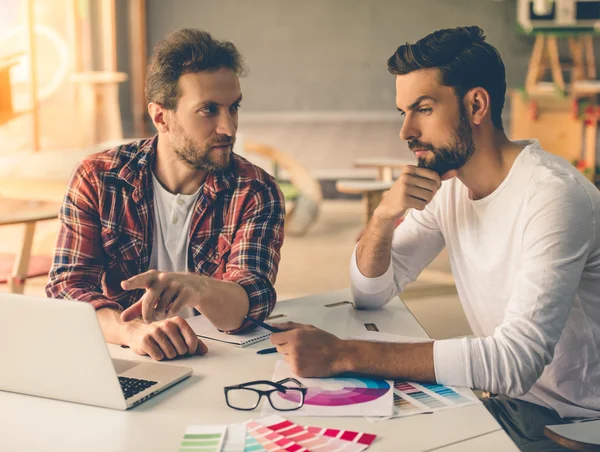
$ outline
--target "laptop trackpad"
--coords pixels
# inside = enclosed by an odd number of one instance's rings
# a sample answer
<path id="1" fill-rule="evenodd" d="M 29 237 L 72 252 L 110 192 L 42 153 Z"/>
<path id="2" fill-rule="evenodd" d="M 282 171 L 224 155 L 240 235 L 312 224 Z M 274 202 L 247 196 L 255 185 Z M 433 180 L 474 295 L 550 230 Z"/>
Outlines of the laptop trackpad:
<path id="1" fill-rule="evenodd" d="M 119 375 L 141 364 L 142 363 L 134 361 L 128 360 L 116 359 L 112 359 L 113 365 L 117 374 Z"/>

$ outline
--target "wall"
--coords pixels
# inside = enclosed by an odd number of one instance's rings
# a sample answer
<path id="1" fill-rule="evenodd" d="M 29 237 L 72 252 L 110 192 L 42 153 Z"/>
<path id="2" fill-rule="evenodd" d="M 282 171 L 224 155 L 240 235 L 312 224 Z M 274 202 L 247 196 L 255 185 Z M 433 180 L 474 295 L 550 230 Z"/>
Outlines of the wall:
<path id="1" fill-rule="evenodd" d="M 477 24 L 485 30 L 489 41 L 497 47 L 506 61 L 508 86 L 518 87 L 522 85 L 532 44 L 532 38 L 517 34 L 515 22 L 516 0 L 305 0 L 301 2 L 289 0 L 177 0 L 173 1 L 147 0 L 148 49 L 170 32 L 182 27 L 200 27 L 210 32 L 217 38 L 231 40 L 244 54 L 251 72 L 243 81 L 244 112 L 313 111 L 394 111 L 394 79 L 387 73 L 386 60 L 405 41 L 413 42 L 426 34 L 439 28 Z"/>

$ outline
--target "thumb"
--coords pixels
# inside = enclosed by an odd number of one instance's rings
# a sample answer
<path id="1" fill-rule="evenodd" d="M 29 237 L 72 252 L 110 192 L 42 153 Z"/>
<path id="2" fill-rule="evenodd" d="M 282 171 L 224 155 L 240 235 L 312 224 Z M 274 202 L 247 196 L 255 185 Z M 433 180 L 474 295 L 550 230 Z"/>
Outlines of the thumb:
<path id="1" fill-rule="evenodd" d="M 445 173 L 441 176 L 441 180 L 444 181 L 448 180 L 457 176 L 458 172 L 457 170 L 451 170 Z"/>
<path id="2" fill-rule="evenodd" d="M 153 271 L 149 271 L 132 277 L 127 280 L 121 282 L 121 287 L 125 290 L 131 290 L 151 287 L 155 280 L 155 276 Z"/>
<path id="3" fill-rule="evenodd" d="M 142 300 L 135 303 L 121 313 L 121 321 L 128 322 L 137 318 L 141 316 L 142 312 Z"/>

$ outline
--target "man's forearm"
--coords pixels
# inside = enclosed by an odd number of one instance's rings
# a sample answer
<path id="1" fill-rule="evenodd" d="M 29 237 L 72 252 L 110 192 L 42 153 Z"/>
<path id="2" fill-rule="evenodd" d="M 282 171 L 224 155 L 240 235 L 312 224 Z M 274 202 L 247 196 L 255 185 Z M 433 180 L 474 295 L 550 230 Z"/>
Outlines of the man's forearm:
<path id="1" fill-rule="evenodd" d="M 339 356 L 339 372 L 350 372 L 381 377 L 388 379 L 404 379 L 414 381 L 436 382 L 434 366 L 433 342 L 413 344 L 381 343 L 352 340 L 344 341 Z"/>
<path id="2" fill-rule="evenodd" d="M 200 301 L 196 307 L 215 327 L 224 331 L 232 331 L 238 329 L 242 324 L 249 310 L 249 299 L 245 290 L 238 284 L 234 282 L 216 280 L 205 276 L 201 276 Z"/>
<path id="3" fill-rule="evenodd" d="M 108 308 L 103 308 L 96 311 L 96 312 L 105 340 L 110 343 L 119 345 L 126 344 L 125 335 L 126 330 L 129 324 L 121 320 L 120 312 L 114 309 Z"/>
<path id="4" fill-rule="evenodd" d="M 375 214 L 370 221 L 361 239 L 358 244 L 356 255 L 358 268 L 363 275 L 370 278 L 375 278 L 384 274 L 387 270 L 389 266 L 393 234 L 395 227 L 395 221 L 381 219 Z"/>

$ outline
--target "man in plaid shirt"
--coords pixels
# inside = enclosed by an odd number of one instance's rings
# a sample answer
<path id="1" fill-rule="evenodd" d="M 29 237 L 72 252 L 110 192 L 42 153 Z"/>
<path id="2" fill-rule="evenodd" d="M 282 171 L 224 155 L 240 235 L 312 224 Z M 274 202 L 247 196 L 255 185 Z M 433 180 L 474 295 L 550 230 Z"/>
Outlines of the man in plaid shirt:
<path id="1" fill-rule="evenodd" d="M 283 239 L 284 199 L 274 179 L 262 170 L 232 152 L 238 123 L 238 111 L 242 97 L 238 78 L 243 72 L 242 58 L 232 43 L 213 39 L 211 35 L 200 30 L 182 29 L 170 35 L 155 48 L 148 70 L 146 88 L 149 113 L 158 132 L 153 138 L 132 143 L 90 156 L 77 167 L 71 180 L 60 213 L 60 225 L 53 264 L 46 289 L 48 296 L 89 302 L 95 309 L 107 342 L 127 345 L 136 353 L 148 355 L 157 360 L 189 354 L 204 354 L 207 350 L 183 318 L 193 314 L 193 307 L 221 330 L 236 333 L 250 326 L 244 316 L 264 320 L 273 309 L 276 299 L 274 286 Z"/>

